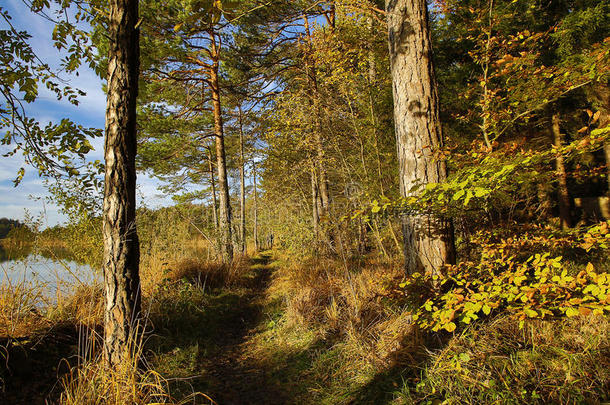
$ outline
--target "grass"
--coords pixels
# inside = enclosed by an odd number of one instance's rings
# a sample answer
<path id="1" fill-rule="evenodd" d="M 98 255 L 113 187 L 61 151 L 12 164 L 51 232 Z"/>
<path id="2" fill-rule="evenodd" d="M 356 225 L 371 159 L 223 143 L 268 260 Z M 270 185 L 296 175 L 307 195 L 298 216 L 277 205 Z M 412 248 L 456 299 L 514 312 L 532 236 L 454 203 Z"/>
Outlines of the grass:
<path id="1" fill-rule="evenodd" d="M 114 371 L 103 367 L 94 337 L 101 322 L 101 289 L 97 286 L 81 286 L 50 309 L 31 311 L 41 305 L 35 287 L 22 283 L 0 292 L 2 315 L 14 329 L 31 327 L 33 316 L 43 319 L 42 330 L 51 330 L 53 325 L 72 324 L 71 352 L 59 350 L 42 364 L 64 377 L 53 395 L 64 404 L 94 404 L 211 403 L 210 399 L 196 392 L 205 392 L 219 403 L 237 403 L 246 396 L 252 404 L 333 404 L 492 403 L 599 403 L 610 399 L 610 321 L 604 316 L 527 322 L 521 330 L 516 319 L 503 315 L 478 323 L 457 334 L 424 334 L 413 325 L 407 300 L 395 291 L 403 276 L 399 264 L 373 259 L 351 261 L 311 258 L 294 263 L 290 257 L 278 255 L 276 262 L 267 254 L 238 261 L 230 267 L 184 256 L 175 258 L 145 257 L 143 307 L 148 317 L 145 338 L 132 346 L 130 360 Z M 74 326 L 83 324 L 79 341 Z M 144 367 L 137 367 L 136 359 L 144 359 Z M 61 356 L 73 362 L 58 364 Z M 1 377 L 14 378 L 5 373 Z"/>

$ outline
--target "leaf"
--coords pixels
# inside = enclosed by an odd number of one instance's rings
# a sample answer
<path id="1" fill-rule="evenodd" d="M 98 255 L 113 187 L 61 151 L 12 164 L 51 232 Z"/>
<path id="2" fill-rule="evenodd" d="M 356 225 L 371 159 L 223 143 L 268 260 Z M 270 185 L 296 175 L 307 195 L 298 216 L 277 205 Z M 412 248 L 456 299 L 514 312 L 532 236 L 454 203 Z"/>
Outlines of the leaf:
<path id="1" fill-rule="evenodd" d="M 584 316 L 589 315 L 592 311 L 591 309 L 583 306 L 580 306 L 579 309 L 579 313 Z"/>
<path id="2" fill-rule="evenodd" d="M 572 317 L 576 316 L 580 314 L 579 310 L 576 309 L 572 307 L 570 307 L 566 309 L 566 313 L 565 311 L 567 317 Z"/>
<path id="3" fill-rule="evenodd" d="M 601 111 L 597 111 L 593 116 L 593 118 L 591 124 L 595 124 L 598 120 L 601 114 Z"/>
<path id="4" fill-rule="evenodd" d="M 465 193 L 465 191 L 464 189 L 460 189 L 453 195 L 452 199 L 455 201 L 456 201 L 462 197 Z"/>
<path id="5" fill-rule="evenodd" d="M 474 194 L 476 198 L 482 197 L 490 193 L 489 192 L 487 189 L 485 189 L 480 187 L 476 187 L 474 190 Z"/>
<path id="6" fill-rule="evenodd" d="M 525 315 L 526 315 L 530 318 L 534 318 L 538 316 L 538 313 L 536 311 L 529 308 L 525 308 L 524 311 Z"/>
<path id="7" fill-rule="evenodd" d="M 458 357 L 459 357 L 460 361 L 465 362 L 467 362 L 471 360 L 470 356 L 466 353 L 460 353 Z"/>
<path id="8" fill-rule="evenodd" d="M 450 322 L 445 325 L 444 324 L 444 328 L 449 332 L 451 332 L 455 331 L 456 327 L 456 324 L 454 322 Z"/>

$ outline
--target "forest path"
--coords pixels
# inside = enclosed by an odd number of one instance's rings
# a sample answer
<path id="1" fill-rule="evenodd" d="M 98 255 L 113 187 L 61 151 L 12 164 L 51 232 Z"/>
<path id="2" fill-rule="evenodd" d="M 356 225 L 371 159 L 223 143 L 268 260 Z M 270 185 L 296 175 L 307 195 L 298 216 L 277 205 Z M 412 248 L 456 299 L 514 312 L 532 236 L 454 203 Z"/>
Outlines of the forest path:
<path id="1" fill-rule="evenodd" d="M 288 403 L 287 392 L 270 378 L 269 370 L 250 356 L 249 351 L 253 345 L 252 340 L 267 321 L 265 316 L 266 292 L 273 269 L 271 264 L 272 258 L 270 253 L 262 253 L 252 258 L 243 293 L 234 304 L 224 309 L 219 322 L 213 326 L 220 332 L 215 340 L 215 351 L 202 359 L 202 365 L 206 372 L 204 376 L 208 387 L 205 393 L 219 405 L 232 405 L 283 404 Z"/>

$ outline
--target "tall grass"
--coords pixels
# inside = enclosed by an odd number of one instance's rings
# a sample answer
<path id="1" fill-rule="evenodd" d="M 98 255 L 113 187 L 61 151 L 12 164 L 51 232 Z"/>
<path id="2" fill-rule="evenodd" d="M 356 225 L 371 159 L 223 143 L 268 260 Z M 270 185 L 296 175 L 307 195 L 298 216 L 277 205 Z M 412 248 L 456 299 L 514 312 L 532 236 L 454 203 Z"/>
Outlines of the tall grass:
<path id="1" fill-rule="evenodd" d="M 43 293 L 45 286 L 36 280 L 28 280 L 25 275 L 16 279 L 9 277 L 8 270 L 5 266 L 1 266 L 3 277 L 0 287 L 0 337 L 10 338 L 19 338 L 30 335 L 37 330 L 48 325 L 45 319 L 40 313 L 41 308 L 45 306 L 47 301 Z"/>
<path id="2" fill-rule="evenodd" d="M 212 400 L 202 393 L 194 393 L 179 401 L 171 396 L 169 388 L 169 381 L 147 366 L 144 355 L 144 344 L 142 335 L 129 339 L 123 361 L 119 364 L 112 367 L 108 366 L 96 348 L 100 346 L 99 337 L 91 333 L 85 339 L 87 343 L 83 352 L 80 357 L 80 364 L 72 369 L 61 381 L 62 391 L 59 402 L 62 405 L 142 405 L 202 403 L 213 404 Z"/>

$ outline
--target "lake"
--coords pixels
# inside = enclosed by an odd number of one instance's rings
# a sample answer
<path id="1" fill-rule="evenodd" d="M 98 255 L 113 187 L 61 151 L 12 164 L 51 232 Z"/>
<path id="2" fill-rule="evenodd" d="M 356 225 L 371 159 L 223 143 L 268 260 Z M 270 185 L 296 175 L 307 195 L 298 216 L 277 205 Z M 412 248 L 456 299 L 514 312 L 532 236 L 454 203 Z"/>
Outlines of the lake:
<path id="1" fill-rule="evenodd" d="M 58 250 L 54 251 L 46 251 L 42 253 L 34 252 L 29 247 L 18 249 L 5 249 L 0 246 L 0 285 L 7 286 L 26 284 L 30 286 L 40 286 L 46 296 L 50 298 L 68 294 L 81 284 L 90 285 L 101 280 L 101 273 L 94 270 L 88 265 L 78 263 L 70 258 L 65 251 Z"/>

